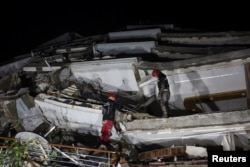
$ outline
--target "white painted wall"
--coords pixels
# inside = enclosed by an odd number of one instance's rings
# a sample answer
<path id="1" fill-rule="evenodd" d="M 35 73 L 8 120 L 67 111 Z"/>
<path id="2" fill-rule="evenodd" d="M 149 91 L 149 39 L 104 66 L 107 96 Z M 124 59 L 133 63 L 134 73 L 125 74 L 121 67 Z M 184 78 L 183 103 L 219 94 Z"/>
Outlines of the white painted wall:
<path id="1" fill-rule="evenodd" d="M 169 102 L 173 105 L 184 110 L 183 101 L 186 97 L 191 97 L 209 94 L 239 90 L 246 89 L 245 77 L 244 66 L 242 65 L 236 65 L 238 66 L 219 67 L 206 70 L 194 71 L 186 73 L 175 74 L 168 76 L 170 83 L 171 93 L 171 97 Z M 246 103 L 244 103 L 244 99 L 240 100 L 231 100 L 231 107 L 237 108 L 246 107 Z M 220 101 L 215 103 L 222 110 L 226 110 L 230 108 L 228 102 L 224 102 Z M 204 110 L 211 111 L 203 103 Z"/>
<path id="2" fill-rule="evenodd" d="M 161 29 L 159 28 L 154 28 L 156 29 L 152 29 L 136 30 L 126 31 L 112 32 L 108 33 L 108 36 L 110 40 L 129 39 L 133 39 L 144 38 L 148 38 L 157 39 L 157 35 L 161 33 Z"/>
<path id="3" fill-rule="evenodd" d="M 95 44 L 93 47 L 93 51 L 95 56 L 100 55 L 116 55 L 124 53 L 127 54 L 142 54 L 151 53 L 151 49 L 156 46 L 156 45 L 155 41 L 148 41 L 144 42 L 132 42 L 114 43 L 105 43 Z"/>
<path id="4" fill-rule="evenodd" d="M 110 60 L 92 61 L 85 62 L 79 63 L 75 63 L 71 64 L 70 68 L 72 73 L 76 79 L 82 79 L 86 81 L 92 81 L 96 80 L 96 81 L 100 82 L 104 90 L 117 92 L 118 90 L 129 91 L 137 91 L 139 90 L 136 79 L 135 80 L 134 69 L 133 64 L 137 62 L 137 58 L 129 58 L 127 59 L 114 59 Z"/>
<path id="5" fill-rule="evenodd" d="M 73 131 L 81 134 L 91 134 L 96 136 L 100 136 L 102 124 L 102 108 L 97 109 L 80 106 L 68 104 L 50 99 L 47 98 L 50 97 L 44 94 L 40 94 L 35 98 L 35 103 L 42 109 L 44 117 L 50 122 L 52 126 L 56 126 L 56 127 Z M 112 131 L 112 138 L 119 138 L 116 132 L 115 128 L 113 128 Z"/>

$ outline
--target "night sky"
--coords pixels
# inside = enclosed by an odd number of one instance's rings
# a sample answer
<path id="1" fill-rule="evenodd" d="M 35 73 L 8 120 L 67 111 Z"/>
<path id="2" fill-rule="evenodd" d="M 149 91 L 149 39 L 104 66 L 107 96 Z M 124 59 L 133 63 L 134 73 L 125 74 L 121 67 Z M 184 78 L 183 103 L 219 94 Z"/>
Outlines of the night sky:
<path id="1" fill-rule="evenodd" d="M 85 36 L 96 34 L 102 34 L 124 28 L 126 25 L 139 24 L 174 24 L 179 27 L 187 28 L 200 29 L 207 31 L 243 31 L 250 30 L 250 13 L 246 4 L 232 4 L 228 7 L 229 4 L 219 6 L 211 1 L 192 4 L 184 3 L 181 1 L 174 1 L 175 3 L 168 1 L 111 1 L 107 2 L 99 1 L 76 1 L 72 0 L 67 3 L 63 1 L 54 2 L 50 1 L 32 2 L 19 2 L 15 1 L 2 4 L 1 17 L 2 26 L 1 35 L 2 43 L 1 62 L 21 54 L 26 53 L 36 46 L 67 32 L 75 32 Z"/>

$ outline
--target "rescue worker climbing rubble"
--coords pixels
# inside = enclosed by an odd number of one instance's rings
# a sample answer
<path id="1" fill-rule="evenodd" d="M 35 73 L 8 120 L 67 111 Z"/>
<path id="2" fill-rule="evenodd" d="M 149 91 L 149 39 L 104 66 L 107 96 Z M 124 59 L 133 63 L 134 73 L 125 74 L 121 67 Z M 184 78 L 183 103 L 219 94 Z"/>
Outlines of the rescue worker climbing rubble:
<path id="1" fill-rule="evenodd" d="M 159 102 L 160 103 L 163 114 L 162 117 L 168 117 L 168 112 L 169 110 L 168 103 L 170 96 L 169 85 L 166 75 L 159 70 L 158 69 L 154 69 L 152 72 L 152 76 L 157 78 L 158 80 L 158 81 L 157 85 L 159 90 L 158 95 L 156 95 L 156 97 Z"/>
<path id="2" fill-rule="evenodd" d="M 111 134 L 112 136 L 111 131 L 114 125 L 115 116 L 115 112 L 117 108 L 120 112 L 122 108 L 122 107 L 117 105 L 115 102 L 116 98 L 115 94 L 111 93 L 109 93 L 108 98 L 108 102 L 106 102 L 103 106 L 102 114 L 103 114 L 102 122 L 102 126 L 100 139 L 102 144 L 107 144 L 109 141 Z"/>

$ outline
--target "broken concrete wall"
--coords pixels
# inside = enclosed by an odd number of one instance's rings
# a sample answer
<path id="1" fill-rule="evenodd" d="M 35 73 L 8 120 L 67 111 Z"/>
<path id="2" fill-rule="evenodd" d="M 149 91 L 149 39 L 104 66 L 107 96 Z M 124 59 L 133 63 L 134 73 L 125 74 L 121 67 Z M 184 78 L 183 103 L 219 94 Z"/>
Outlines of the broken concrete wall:
<path id="1" fill-rule="evenodd" d="M 27 90 L 23 92 L 21 91 L 20 90 L 17 94 L 10 96 L 2 96 L 0 100 L 1 100 L 2 107 L 5 119 L 10 123 L 12 124 L 13 128 L 17 131 L 33 131 L 40 125 L 44 122 L 43 119 L 40 108 L 37 106 L 35 106 L 34 99 L 33 97 L 29 95 Z"/>

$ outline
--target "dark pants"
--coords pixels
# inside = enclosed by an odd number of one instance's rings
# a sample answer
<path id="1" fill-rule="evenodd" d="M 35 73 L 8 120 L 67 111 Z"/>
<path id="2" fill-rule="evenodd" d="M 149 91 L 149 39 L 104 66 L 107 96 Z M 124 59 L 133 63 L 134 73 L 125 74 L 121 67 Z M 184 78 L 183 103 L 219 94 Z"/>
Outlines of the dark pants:
<path id="1" fill-rule="evenodd" d="M 168 103 L 170 96 L 170 94 L 169 90 L 165 90 L 161 92 L 159 102 L 160 100 L 160 103 L 163 114 L 162 116 L 164 117 L 168 117 L 168 109 L 169 111 Z"/>

